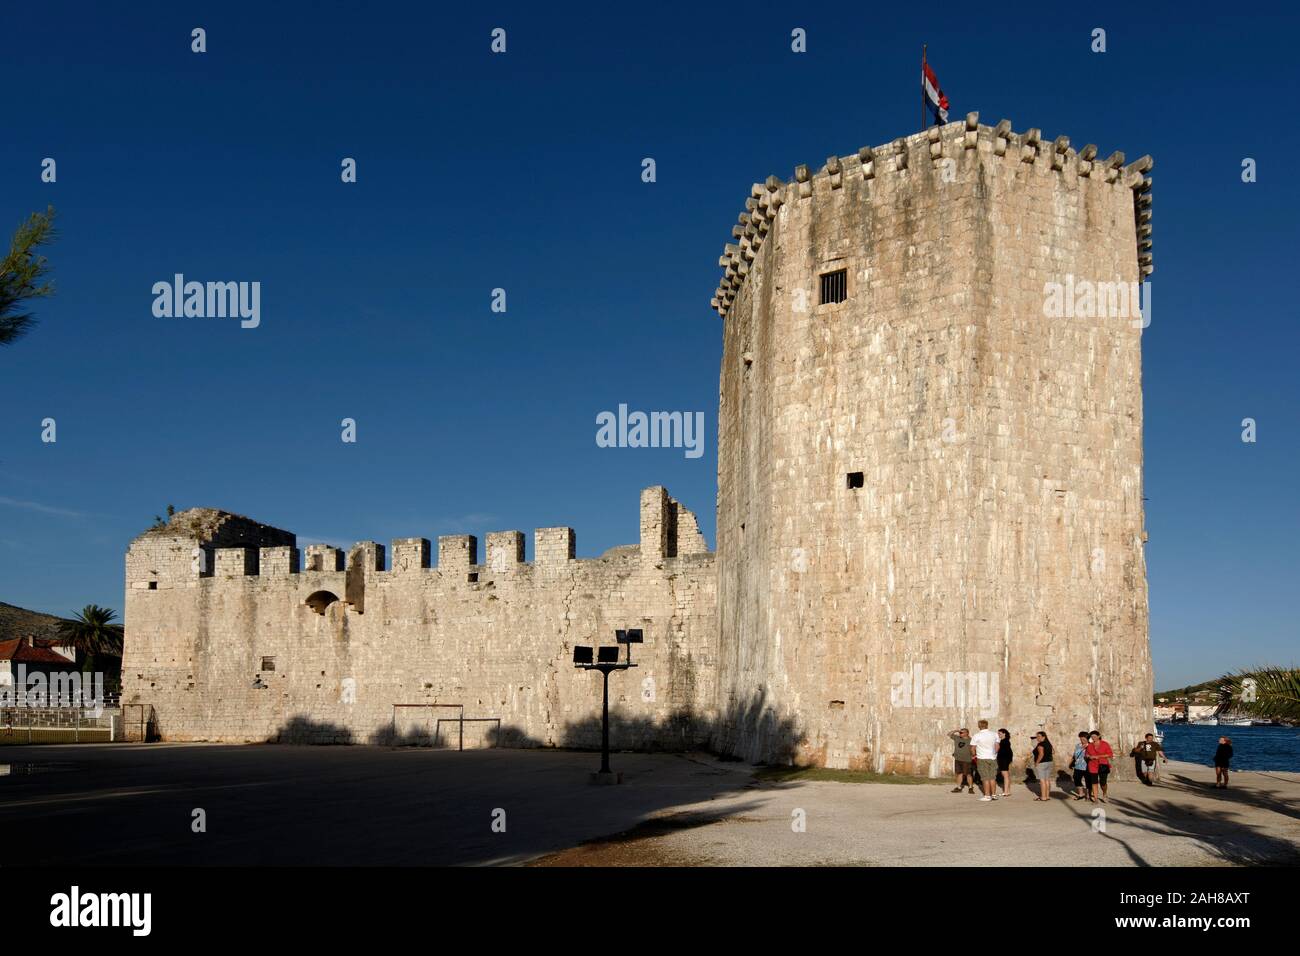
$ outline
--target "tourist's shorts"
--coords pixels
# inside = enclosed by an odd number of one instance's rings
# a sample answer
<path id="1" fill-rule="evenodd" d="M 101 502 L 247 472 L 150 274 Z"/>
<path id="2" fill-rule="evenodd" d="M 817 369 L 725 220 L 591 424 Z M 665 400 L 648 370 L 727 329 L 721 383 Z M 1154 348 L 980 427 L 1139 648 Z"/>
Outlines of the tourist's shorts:
<path id="1" fill-rule="evenodd" d="M 1035 764 L 1035 776 L 1038 781 L 1051 781 L 1053 777 L 1053 763 L 1049 761 Z"/>
<path id="2" fill-rule="evenodd" d="M 998 771 L 996 759 L 980 759 L 977 761 L 980 778 L 984 781 L 991 783 L 996 780 Z"/>
<path id="3" fill-rule="evenodd" d="M 971 762 L 963 761 L 955 761 L 955 773 L 969 775 L 972 769 L 972 765 Z"/>
<path id="4" fill-rule="evenodd" d="M 1141 761 L 1142 772 L 1149 775 L 1155 771 L 1156 767 L 1155 761 L 1148 762 L 1146 761 Z"/>
<path id="5" fill-rule="evenodd" d="M 1087 781 L 1087 775 L 1086 770 L 1075 769 L 1073 772 L 1073 785 L 1077 788 L 1083 786 Z"/>
<path id="6" fill-rule="evenodd" d="M 1091 787 L 1097 784 L 1106 785 L 1109 769 L 1109 765 L 1100 765 L 1098 773 L 1088 772 L 1087 777 L 1088 786 Z"/>

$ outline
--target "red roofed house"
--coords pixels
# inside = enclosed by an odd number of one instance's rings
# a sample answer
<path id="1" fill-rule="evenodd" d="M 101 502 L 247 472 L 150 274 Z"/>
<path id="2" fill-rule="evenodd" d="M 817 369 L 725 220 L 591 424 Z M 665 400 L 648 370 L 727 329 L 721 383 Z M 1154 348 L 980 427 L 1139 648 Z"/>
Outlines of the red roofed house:
<path id="1" fill-rule="evenodd" d="M 27 637 L 0 640 L 0 691 L 11 693 L 24 691 L 27 687 L 17 687 L 20 675 L 45 674 L 48 681 L 54 674 L 77 673 L 75 649 L 50 639 Z"/>

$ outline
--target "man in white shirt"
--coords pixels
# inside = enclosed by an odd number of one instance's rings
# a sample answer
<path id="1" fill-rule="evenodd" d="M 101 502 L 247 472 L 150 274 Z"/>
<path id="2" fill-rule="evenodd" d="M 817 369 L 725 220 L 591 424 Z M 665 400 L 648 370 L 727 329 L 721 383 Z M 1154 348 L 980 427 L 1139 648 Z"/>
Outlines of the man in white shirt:
<path id="1" fill-rule="evenodd" d="M 984 795 L 980 798 L 981 802 L 989 802 L 997 799 L 994 793 L 998 774 L 996 755 L 998 746 L 998 734 L 989 728 L 989 724 L 986 718 L 978 721 L 978 730 L 971 739 L 971 746 L 975 751 L 977 766 Z"/>

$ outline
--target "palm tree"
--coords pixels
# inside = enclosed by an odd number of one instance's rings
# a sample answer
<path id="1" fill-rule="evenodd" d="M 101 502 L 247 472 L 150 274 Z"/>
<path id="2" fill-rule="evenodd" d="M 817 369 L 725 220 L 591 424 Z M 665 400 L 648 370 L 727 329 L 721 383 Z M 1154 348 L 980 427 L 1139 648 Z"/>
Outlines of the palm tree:
<path id="1" fill-rule="evenodd" d="M 43 280 L 49 271 L 47 260 L 34 252 L 38 247 L 54 238 L 53 220 L 55 215 L 54 207 L 50 206 L 45 213 L 33 213 L 18 229 L 13 238 L 9 252 L 0 261 L 0 345 L 8 345 L 26 333 L 36 323 L 33 315 L 20 309 L 26 300 L 47 296 L 54 292 L 52 283 Z"/>
<path id="2" fill-rule="evenodd" d="M 86 606 L 75 618 L 62 621 L 59 626 L 59 637 L 72 646 L 83 659 L 82 672 L 94 671 L 94 663 L 96 655 L 120 658 L 123 651 L 124 631 L 121 625 L 112 623 L 117 614 L 114 610 L 91 604 Z"/>
<path id="3" fill-rule="evenodd" d="M 1226 675 L 1220 679 L 1219 698 L 1220 710 L 1227 710 L 1247 716 L 1293 723 L 1300 722 L 1300 668 L 1269 667 Z"/>

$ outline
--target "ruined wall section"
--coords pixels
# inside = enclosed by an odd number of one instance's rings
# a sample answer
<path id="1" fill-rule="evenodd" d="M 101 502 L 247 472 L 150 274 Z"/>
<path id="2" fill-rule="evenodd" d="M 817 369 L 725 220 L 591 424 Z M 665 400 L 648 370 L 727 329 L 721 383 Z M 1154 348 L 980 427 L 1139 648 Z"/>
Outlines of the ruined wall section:
<path id="1" fill-rule="evenodd" d="M 385 742 L 391 738 L 420 739 L 432 728 L 443 743 L 457 744 L 456 709 L 401 708 L 394 723 L 394 704 L 464 704 L 466 718 L 493 718 L 465 724 L 465 746 L 598 746 L 601 688 L 598 676 L 572 668 L 574 644 L 613 644 L 615 628 L 642 627 L 646 643 L 632 651 L 638 668 L 611 676 L 611 704 L 616 746 L 679 749 L 705 743 L 711 734 L 715 688 L 716 588 L 712 553 L 695 551 L 693 535 L 664 537 L 660 527 L 694 527 L 694 517 L 658 487 L 642 493 L 642 542 L 593 560 L 575 560 L 572 528 L 538 529 L 533 562 L 525 562 L 522 531 L 492 532 L 482 564 L 473 535 L 438 538 L 436 566 L 428 539 L 411 538 L 392 541 L 389 571 L 384 545 L 362 541 L 344 558 L 337 549 L 312 545 L 301 571 L 293 547 L 257 548 L 258 573 L 252 571 L 251 547 L 217 549 L 210 576 L 178 563 L 149 589 L 135 580 L 166 537 L 179 552 L 203 545 L 182 535 L 138 537 L 127 554 L 127 650 L 123 668 L 124 700 L 152 705 L 165 740 Z"/>
<path id="2" fill-rule="evenodd" d="M 1125 739 L 1150 722 L 1145 575 L 1141 554 L 1140 332 L 1126 319 L 1044 317 L 1044 283 L 1073 275 L 1129 282 L 1150 271 L 1147 158 L 1123 170 L 1121 154 L 1098 164 L 1093 146 L 1076 153 L 1065 142 L 978 125 L 973 117 L 852 157 L 832 157 L 815 176 L 802 166 L 788 185 L 773 177 L 754 187 L 720 263 L 726 269 L 714 303 L 725 318 L 719 418 L 719 710 L 747 717 L 722 726 L 716 744 L 749 758 L 937 774 L 950 764 L 946 730 L 985 717 L 1011 730 L 1020 748 L 1039 726 L 1060 737 L 1093 725 Z M 844 302 L 821 302 L 820 276 L 843 269 L 848 289 Z M 990 707 L 968 694 L 967 674 L 983 676 Z M 905 673 L 909 690 L 930 690 L 900 704 L 896 692 Z M 1101 574 L 1092 568 L 1099 541 L 1110 556 Z"/>

